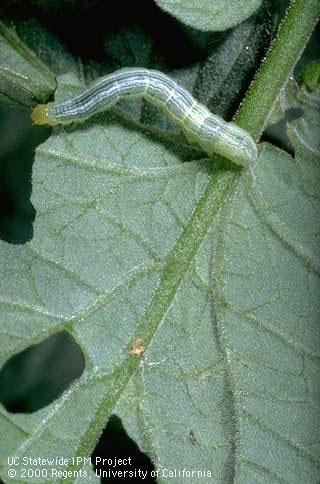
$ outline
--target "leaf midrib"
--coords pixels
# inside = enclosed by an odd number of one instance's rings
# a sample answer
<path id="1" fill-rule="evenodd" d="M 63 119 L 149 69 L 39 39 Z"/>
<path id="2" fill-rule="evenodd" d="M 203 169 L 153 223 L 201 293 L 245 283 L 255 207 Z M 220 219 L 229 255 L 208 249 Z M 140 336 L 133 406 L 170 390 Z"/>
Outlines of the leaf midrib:
<path id="1" fill-rule="evenodd" d="M 133 343 L 136 339 L 141 339 L 146 350 L 152 341 L 160 325 L 168 311 L 183 279 L 186 274 L 195 255 L 202 243 L 214 218 L 221 209 L 226 201 L 230 199 L 236 188 L 239 180 L 239 173 L 224 171 L 213 174 L 204 193 L 200 198 L 196 208 L 192 216 L 174 247 L 167 257 L 162 274 L 159 285 L 150 303 L 138 325 L 135 332 L 126 348 L 127 357 L 119 367 L 115 369 L 112 375 L 116 392 L 107 395 L 98 409 L 87 430 L 81 438 L 76 453 L 79 457 L 89 455 L 105 424 L 106 419 L 119 399 L 128 383 L 140 367 L 140 359 L 129 354 Z M 110 381 L 110 374 L 107 379 Z"/>

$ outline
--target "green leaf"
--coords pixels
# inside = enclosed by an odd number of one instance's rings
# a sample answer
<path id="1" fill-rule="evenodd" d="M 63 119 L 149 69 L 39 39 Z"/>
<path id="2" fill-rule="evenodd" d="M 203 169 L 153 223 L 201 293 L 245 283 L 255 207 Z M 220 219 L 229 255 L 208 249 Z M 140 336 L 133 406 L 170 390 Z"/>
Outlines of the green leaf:
<path id="1" fill-rule="evenodd" d="M 317 390 L 319 370 L 318 290 L 319 286 L 319 147 L 314 137 L 319 124 L 319 96 L 305 92 L 300 99 L 305 115 L 290 127 L 290 136 L 296 151 L 294 158 L 266 143 L 261 146 L 259 163 L 248 173 L 228 172 L 226 165 L 209 160 L 184 162 L 185 149 L 179 137 L 166 140 L 118 115 L 106 113 L 78 126 L 55 129 L 49 139 L 37 149 L 33 175 L 33 203 L 37 211 L 33 240 L 21 247 L 0 242 L 0 255 L 3 277 L 0 283 L 1 361 L 58 331 L 66 330 L 75 338 L 85 357 L 86 367 L 82 377 L 51 405 L 30 415 L 11 414 L 1 408 L 0 432 L 7 436 L 7 448 L 1 448 L 1 478 L 7 483 L 7 456 L 89 456 L 110 414 L 119 415 L 128 433 L 151 458 L 156 468 L 200 470 L 212 473 L 205 482 L 317 482 L 319 473 L 319 394 Z M 57 95 L 62 99 L 78 88 L 73 78 L 65 77 Z M 159 482 L 182 482 L 181 477 L 169 479 L 162 473 Z M 143 354 L 134 355 L 135 346 L 139 345 Z"/>
<path id="2" fill-rule="evenodd" d="M 320 83 L 320 59 L 315 61 L 314 61 L 306 66 L 305 67 L 301 75 L 302 81 L 306 86 L 306 87 L 312 90 L 316 89 Z"/>
<path id="3" fill-rule="evenodd" d="M 253 171 L 253 176 L 248 182 L 248 190 L 239 190 L 229 221 L 231 229 L 226 243 L 227 271 L 221 296 L 232 306 L 222 315 L 231 364 L 234 369 L 235 393 L 239 395 L 238 404 L 240 426 L 238 430 L 245 440 L 238 450 L 242 461 L 239 480 L 245 482 L 257 481 L 276 482 L 284 478 L 287 482 L 317 482 L 319 459 L 319 396 L 317 378 L 319 371 L 319 304 L 318 300 L 319 280 L 319 183 L 320 179 L 319 160 L 319 138 L 314 138 L 319 129 L 319 93 L 313 93 L 313 99 L 301 92 L 301 104 L 305 115 L 290 127 L 289 134 L 295 149 L 295 159 L 267 144 L 262 146 L 259 163 Z M 240 336 L 239 323 L 242 328 Z"/>
<path id="4" fill-rule="evenodd" d="M 222 0 L 154 0 L 160 8 L 169 13 L 185 24 L 197 29 L 204 31 L 222 31 L 235 26 L 247 19 L 261 4 L 261 0 L 235 0 L 231 2 L 226 2 Z"/>
<path id="5" fill-rule="evenodd" d="M 286 112 L 291 108 L 299 108 L 299 103 L 297 98 L 298 94 L 298 86 L 296 81 L 294 77 L 290 77 L 283 88 L 281 90 L 268 116 L 264 127 L 265 129 L 269 126 L 278 122 L 284 118 Z"/>
<path id="6" fill-rule="evenodd" d="M 198 100 L 209 107 L 212 112 L 220 115 L 225 119 L 231 119 L 239 105 L 250 83 L 256 68 L 264 56 L 272 38 L 273 26 L 277 12 L 274 5 L 267 1 L 250 18 L 233 29 L 228 31 L 211 35 L 208 47 L 208 54 L 205 60 L 201 63 L 193 92 Z"/>
<path id="7" fill-rule="evenodd" d="M 46 101 L 54 91 L 56 84 L 54 76 L 51 72 L 28 47 L 24 44 L 16 33 L 13 28 L 9 28 L 4 23 L 0 21 L 0 100 L 6 103 L 27 106 Z"/>

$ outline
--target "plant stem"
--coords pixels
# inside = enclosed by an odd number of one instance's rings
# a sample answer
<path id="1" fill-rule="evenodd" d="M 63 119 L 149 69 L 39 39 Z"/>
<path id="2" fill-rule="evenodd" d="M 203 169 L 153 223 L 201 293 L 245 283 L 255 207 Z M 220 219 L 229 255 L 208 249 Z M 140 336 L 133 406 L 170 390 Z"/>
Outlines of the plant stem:
<path id="1" fill-rule="evenodd" d="M 265 122 L 270 111 L 280 91 L 293 71 L 295 64 L 299 59 L 304 48 L 316 24 L 318 16 L 320 15 L 320 0 L 292 0 L 280 25 L 278 32 L 264 61 L 243 102 L 235 119 L 238 125 L 245 129 L 258 141 L 262 133 Z"/>

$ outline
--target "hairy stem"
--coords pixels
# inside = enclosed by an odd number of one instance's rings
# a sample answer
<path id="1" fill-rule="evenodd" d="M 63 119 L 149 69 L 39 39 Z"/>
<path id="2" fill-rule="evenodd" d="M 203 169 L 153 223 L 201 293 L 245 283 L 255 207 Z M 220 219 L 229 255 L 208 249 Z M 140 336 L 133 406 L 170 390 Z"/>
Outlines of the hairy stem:
<path id="1" fill-rule="evenodd" d="M 278 32 L 264 61 L 244 100 L 236 117 L 237 124 L 248 131 L 257 141 L 261 136 L 266 119 L 280 91 L 293 71 L 295 64 L 299 59 L 304 48 L 315 26 L 320 13 L 320 0 L 292 0 L 290 5 L 280 25 Z"/>

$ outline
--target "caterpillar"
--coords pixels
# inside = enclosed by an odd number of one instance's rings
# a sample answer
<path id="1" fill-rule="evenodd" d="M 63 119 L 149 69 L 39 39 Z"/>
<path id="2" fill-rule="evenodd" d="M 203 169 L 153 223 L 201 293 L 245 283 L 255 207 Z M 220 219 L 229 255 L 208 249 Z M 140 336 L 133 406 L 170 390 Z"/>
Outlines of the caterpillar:
<path id="1" fill-rule="evenodd" d="M 217 153 L 246 168 L 257 160 L 257 147 L 252 137 L 244 130 L 231 122 L 225 122 L 220 116 L 212 114 L 205 106 L 201 104 L 186 90 L 169 77 L 159 71 L 142 68 L 124 68 L 99 79 L 81 93 L 63 102 L 53 102 L 37 105 L 32 112 L 31 116 L 34 123 L 39 125 L 48 124 L 53 126 L 59 124 L 66 124 L 83 121 L 97 113 L 108 109 L 123 98 L 131 98 L 142 97 L 150 103 L 162 109 L 165 115 L 179 125 L 189 142 L 197 144 L 211 157 Z"/>

